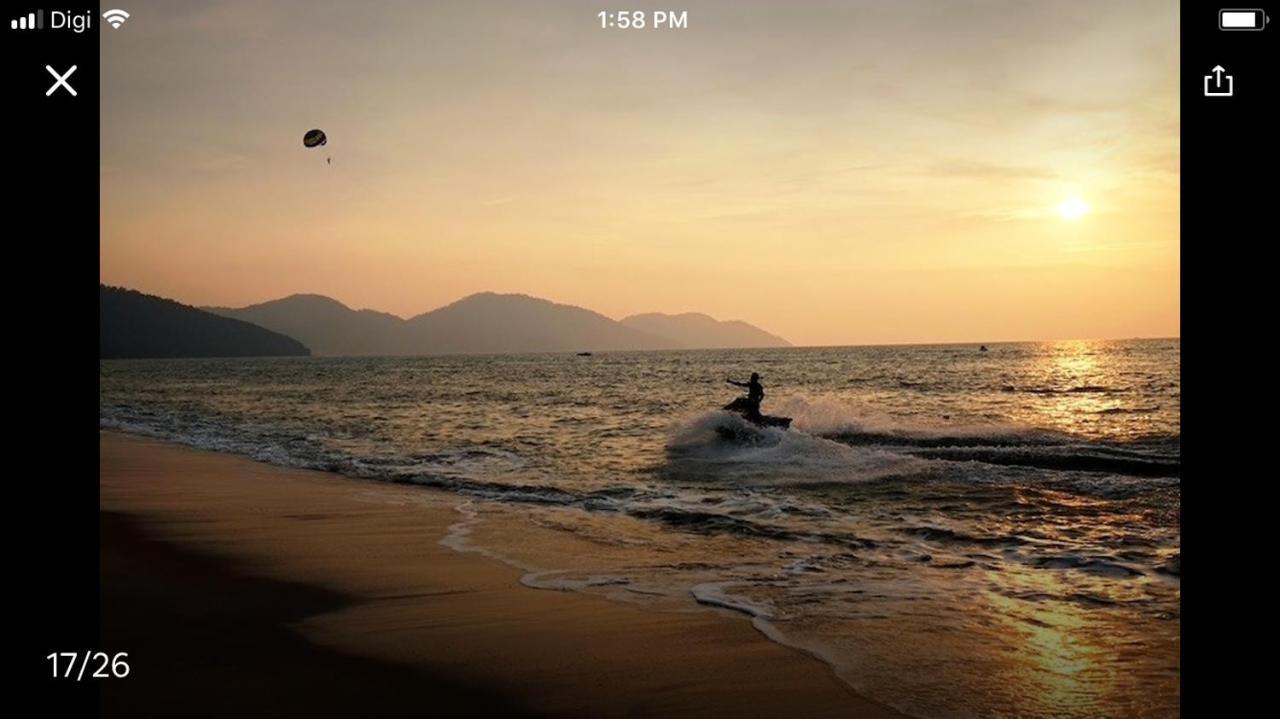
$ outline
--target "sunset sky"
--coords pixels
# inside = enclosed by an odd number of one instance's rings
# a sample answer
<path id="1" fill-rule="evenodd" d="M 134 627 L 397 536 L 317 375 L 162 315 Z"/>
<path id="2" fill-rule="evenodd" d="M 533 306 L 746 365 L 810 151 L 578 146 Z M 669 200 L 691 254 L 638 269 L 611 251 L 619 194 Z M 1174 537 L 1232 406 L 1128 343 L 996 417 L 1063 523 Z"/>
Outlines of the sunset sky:
<path id="1" fill-rule="evenodd" d="M 757 324 L 800 345 L 1178 335 L 1178 2 L 912 0 L 748 1 L 644 3 L 306 0 L 181 2 L 134 0 L 123 28 L 102 30 L 102 280 L 194 304 L 243 305 L 306 291 L 408 317 L 482 290 L 525 293 L 620 316 L 647 311 L 698 311 Z M 597 11 L 624 8 L 686 9 L 689 29 L 600 30 Z M 327 131 L 329 146 L 307 151 L 300 138 L 312 126 Z"/>

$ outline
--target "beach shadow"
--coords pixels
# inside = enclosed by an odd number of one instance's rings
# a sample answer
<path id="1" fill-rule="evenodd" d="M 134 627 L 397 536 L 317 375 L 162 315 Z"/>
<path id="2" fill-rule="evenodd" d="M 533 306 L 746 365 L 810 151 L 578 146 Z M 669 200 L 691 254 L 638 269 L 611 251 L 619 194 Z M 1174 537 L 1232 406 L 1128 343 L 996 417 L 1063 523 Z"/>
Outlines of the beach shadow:
<path id="1" fill-rule="evenodd" d="M 229 560 L 192 552 L 149 536 L 142 525 L 129 514 L 102 512 L 100 516 L 101 558 L 101 646 L 129 653 L 130 674 L 123 680 L 102 680 L 100 709 L 102 717 L 177 716 L 185 717 L 282 716 L 328 717 L 535 716 L 534 712 L 485 690 L 395 664 L 315 645 L 288 627 L 302 619 L 359 603 L 362 599 L 318 587 L 253 576 Z"/>

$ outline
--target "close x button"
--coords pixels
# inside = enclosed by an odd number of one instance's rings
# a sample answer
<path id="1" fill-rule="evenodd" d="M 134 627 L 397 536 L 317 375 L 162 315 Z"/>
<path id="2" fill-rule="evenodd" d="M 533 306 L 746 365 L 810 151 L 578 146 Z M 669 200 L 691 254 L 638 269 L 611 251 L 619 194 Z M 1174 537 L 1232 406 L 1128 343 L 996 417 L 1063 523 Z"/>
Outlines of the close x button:
<path id="1" fill-rule="evenodd" d="M 55 78 L 55 82 L 49 88 L 45 93 L 46 97 L 53 95 L 59 88 L 63 89 L 73 97 L 79 95 L 67 79 L 77 70 L 78 65 L 73 65 L 63 73 L 59 73 L 52 65 L 46 65 L 44 69 Z"/>

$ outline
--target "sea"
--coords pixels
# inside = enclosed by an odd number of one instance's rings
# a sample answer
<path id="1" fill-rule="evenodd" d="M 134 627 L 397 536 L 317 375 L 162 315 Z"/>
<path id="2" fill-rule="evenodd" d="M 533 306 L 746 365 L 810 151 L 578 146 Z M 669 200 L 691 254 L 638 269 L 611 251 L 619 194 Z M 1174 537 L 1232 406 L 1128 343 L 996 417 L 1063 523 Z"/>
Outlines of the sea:
<path id="1" fill-rule="evenodd" d="M 595 593 L 668 611 L 713 611 L 738 615 L 773 640 L 815 656 L 857 692 L 917 717 L 1175 716 L 1180 708 L 1180 342 L 1176 339 L 937 345 L 393 358 L 290 358 L 106 361 L 100 363 L 100 426 L 279 464 L 330 471 L 357 480 L 439 489 L 459 514 L 444 543 L 517 565 L 531 588 Z M 720 408 L 742 391 L 724 380 L 744 380 L 758 371 L 767 392 L 763 412 L 793 418 L 791 429 L 758 429 Z"/>

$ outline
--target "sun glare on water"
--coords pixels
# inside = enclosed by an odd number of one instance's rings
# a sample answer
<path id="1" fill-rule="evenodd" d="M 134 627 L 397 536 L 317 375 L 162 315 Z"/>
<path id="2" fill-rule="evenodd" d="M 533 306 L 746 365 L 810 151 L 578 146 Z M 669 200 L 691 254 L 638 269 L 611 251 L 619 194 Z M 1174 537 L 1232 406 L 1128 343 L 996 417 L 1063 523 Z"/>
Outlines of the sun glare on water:
<path id="1" fill-rule="evenodd" d="M 1078 220 L 1089 212 L 1089 205 L 1079 197 L 1073 196 L 1062 201 L 1057 207 L 1057 211 L 1062 218 L 1068 220 Z"/>

